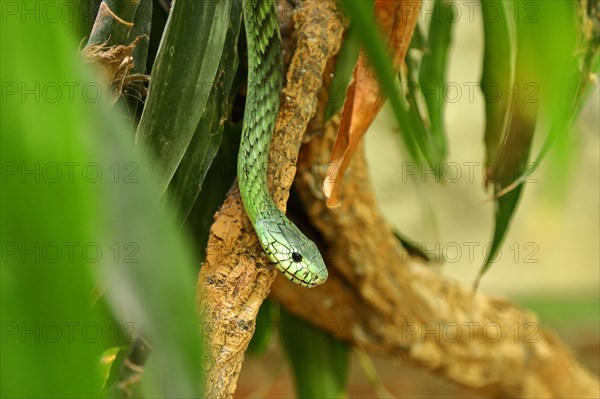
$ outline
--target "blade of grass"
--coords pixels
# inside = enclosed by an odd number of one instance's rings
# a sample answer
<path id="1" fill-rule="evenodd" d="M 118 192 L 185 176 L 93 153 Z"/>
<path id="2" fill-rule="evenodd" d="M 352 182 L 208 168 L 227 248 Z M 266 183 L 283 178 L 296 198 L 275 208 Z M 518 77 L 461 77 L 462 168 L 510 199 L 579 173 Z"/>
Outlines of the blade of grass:
<path id="1" fill-rule="evenodd" d="M 361 348 L 356 348 L 354 352 L 358 361 L 362 368 L 364 374 L 378 398 L 385 399 L 396 397 L 389 391 L 387 389 L 383 383 L 376 368 L 371 359 L 365 350 Z"/>
<path id="2" fill-rule="evenodd" d="M 144 367 L 152 352 L 146 340 L 139 336 L 127 349 L 119 352 L 115 358 L 114 364 L 111 373 L 112 380 L 107 382 L 104 392 L 104 397 L 115 398 L 127 398 L 143 396 L 140 382 L 143 377 Z"/>
<path id="3" fill-rule="evenodd" d="M 217 72 L 217 76 L 211 90 L 206 106 L 191 142 L 174 176 L 169 185 L 167 196 L 172 203 L 178 214 L 178 219 L 182 224 L 189 214 L 202 188 L 205 177 L 220 147 L 226 121 L 230 118 L 231 111 L 232 89 L 239 61 L 237 45 L 242 19 L 242 11 L 241 2 L 233 2 L 225 44 L 227 50 L 223 52 Z"/>
<path id="4" fill-rule="evenodd" d="M 405 95 L 406 102 L 408 106 L 408 115 L 413 126 L 420 126 L 427 135 L 432 136 L 431 128 L 428 120 L 422 116 L 421 110 L 417 98 L 417 94 L 421 93 L 420 87 L 416 77 L 418 75 L 419 65 L 414 55 L 410 50 L 416 50 L 422 52 L 429 51 L 428 46 L 421 32 L 419 24 L 417 24 L 410 44 L 410 48 L 405 58 L 405 70 L 401 70 L 399 74 L 399 80 Z M 437 178 L 441 175 L 441 164 L 436 164 L 434 170 Z"/>
<path id="5" fill-rule="evenodd" d="M 152 0 L 153 4 L 152 20 L 151 23 L 152 28 L 150 32 L 150 38 L 148 52 L 148 57 L 146 67 L 146 71 L 151 72 L 153 68 L 168 19 L 169 13 L 164 9 L 159 0 Z"/>
<path id="6" fill-rule="evenodd" d="M 89 37 L 87 45 L 107 43 L 106 45 L 111 46 L 126 43 L 133 25 L 134 20 L 140 0 L 103 0 L 100 5 L 98 12 Z"/>
<path id="7" fill-rule="evenodd" d="M 172 216 L 158 204 L 159 186 L 145 171 L 146 161 L 134 149 L 118 116 L 109 110 L 107 98 L 89 98 L 81 87 L 102 87 L 74 56 L 78 42 L 69 37 L 63 25 L 48 22 L 24 24 L 17 18 L 2 26 L 2 82 L 26 82 L 29 87 L 56 84 L 77 89 L 72 97 L 67 90 L 57 99 L 41 92 L 24 96 L 13 92 L 3 106 L 1 162 L 40 171 L 49 166 L 63 173 L 24 179 L 18 173 L 3 185 L 1 229 L 2 242 L 23 243 L 24 248 L 36 248 L 37 243 L 62 243 L 75 252 L 73 257 L 63 250 L 61 259 L 41 254 L 27 257 L 17 254 L 2 268 L 2 319 L 33 330 L 33 334 L 23 340 L 19 332 L 13 342 L 2 342 L 2 397 L 98 397 L 101 386 L 100 354 L 118 341 L 121 329 L 109 324 L 110 319 L 101 313 L 102 305 L 108 304 L 121 323 L 145 334 L 152 343 L 154 351 L 144 376 L 145 393 L 153 397 L 201 397 L 202 376 L 200 336 L 195 306 L 193 260 L 191 252 L 172 221 Z M 44 335 L 44 325 L 63 328 L 58 343 L 54 335 Z M 106 291 L 93 309 L 93 286 L 104 286 Z M 86 245 L 93 248 L 91 252 L 80 250 Z"/>
<path id="8" fill-rule="evenodd" d="M 140 0 L 134 21 L 134 25 L 131 30 L 129 37 L 129 41 L 131 41 L 139 36 L 142 36 L 142 38 L 132 53 L 135 63 L 132 73 L 146 74 L 146 65 L 148 54 L 149 41 L 152 24 L 152 15 L 153 9 L 152 0 Z"/>
<path id="9" fill-rule="evenodd" d="M 505 139 L 499 151 L 497 168 L 502 171 L 493 178 L 496 193 L 511 183 L 513 177 L 518 175 L 526 166 L 537 121 L 538 111 L 538 99 L 530 101 L 522 101 L 516 102 L 513 98 Z M 508 230 L 522 192 L 522 185 L 508 194 L 496 199 L 495 210 L 495 224 L 492 244 L 479 274 L 474 283 L 474 287 L 478 286 L 480 280 L 495 259 Z M 528 29 L 521 24 L 517 24 L 517 54 L 515 70 L 515 84 L 523 86 L 527 82 L 535 82 L 538 68 L 535 42 Z"/>
<path id="10" fill-rule="evenodd" d="M 444 124 L 444 116 L 445 100 L 443 95 L 446 84 L 446 76 L 448 53 L 452 38 L 452 28 L 457 19 L 457 7 L 449 6 L 452 2 L 447 0 L 435 0 L 432 19 L 430 23 L 428 37 L 428 45 L 429 51 L 426 51 L 422 58 L 419 76 L 419 84 L 425 100 L 431 125 L 431 133 L 435 139 L 443 157 L 447 156 L 447 142 Z"/>
<path id="11" fill-rule="evenodd" d="M 496 199 L 495 226 L 491 248 L 475 282 L 476 286 L 495 258 L 507 232 L 522 192 L 523 185 L 513 185 L 515 179 L 527 172 L 531 167 L 528 160 L 539 111 L 540 115 L 550 118 L 552 124 L 558 124 L 561 133 L 566 131 L 572 110 L 572 103 L 564 103 L 564 96 L 571 91 L 569 81 L 576 63 L 574 58 L 576 41 L 576 28 L 573 23 L 575 8 L 575 4 L 571 2 L 555 1 L 535 1 L 515 0 L 514 5 L 516 10 L 525 10 L 533 6 L 537 12 L 534 21 L 523 15 L 517 19 L 517 52 L 513 98 L 506 136 L 498 155 L 498 176 L 494 179 Z"/>
<path id="12" fill-rule="evenodd" d="M 97 14 L 100 4 L 102 0 L 87 0 L 85 1 L 77 1 L 76 7 L 75 24 L 75 33 L 79 41 L 81 41 L 82 45 L 86 43 L 89 36 Z"/>
<path id="13" fill-rule="evenodd" d="M 346 32 L 339 52 L 337 58 L 328 98 L 325 111 L 325 123 L 334 115 L 340 111 L 344 103 L 346 90 L 351 79 L 353 70 L 358 58 L 360 46 L 357 31 L 350 26 Z"/>
<path id="14" fill-rule="evenodd" d="M 484 36 L 484 53 L 482 74 L 480 85 L 485 101 L 485 108 L 486 122 L 484 138 L 486 150 L 486 182 L 491 182 L 492 176 L 492 169 L 487 169 L 489 165 L 497 162 L 497 153 L 505 131 L 510 100 L 510 89 L 512 69 L 512 52 L 507 11 L 503 0 L 481 0 Z"/>
<path id="15" fill-rule="evenodd" d="M 154 161 L 152 171 L 159 177 L 161 192 L 165 192 L 191 141 L 204 109 L 213 84 L 224 47 L 231 7 L 231 0 L 217 2 L 211 1 L 188 1 L 174 2 L 152 71 L 152 77 L 147 100 L 136 135 L 136 145 L 145 149 Z"/>
<path id="16" fill-rule="evenodd" d="M 350 350 L 346 344 L 330 336 L 326 333 L 299 319 L 281 307 L 280 337 L 293 369 L 298 397 L 307 399 L 314 398 L 347 398 L 347 385 L 349 372 Z"/>
<path id="17" fill-rule="evenodd" d="M 148 55 L 149 44 L 152 22 L 152 0 L 140 0 L 138 8 L 134 20 L 134 24 L 129 34 L 128 43 L 139 37 L 139 41 L 133 50 L 132 55 L 134 62 L 134 66 L 130 72 L 132 75 L 136 74 L 145 75 Z M 135 132 L 140 118 L 147 90 L 146 86 L 141 81 L 124 87 L 122 96 L 118 101 L 127 108 L 132 128 L 132 132 Z"/>
<path id="18" fill-rule="evenodd" d="M 241 123 L 234 125 L 227 121 L 224 127 L 224 132 L 221 145 L 205 178 L 203 185 L 206 189 L 201 192 L 196 201 L 186 221 L 186 225 L 188 225 L 194 234 L 194 242 L 200 262 L 199 265 L 205 260 L 206 252 L 206 247 L 210 228 L 214 221 L 214 215 L 225 199 L 227 193 L 231 188 L 234 182 L 237 171 L 236 165 L 241 135 L 242 125 Z"/>
<path id="19" fill-rule="evenodd" d="M 531 174 L 538 170 L 541 163 L 554 143 L 566 134 L 579 115 L 580 110 L 593 85 L 593 74 L 598 74 L 600 39 L 600 20 L 598 16 L 600 12 L 600 5 L 596 2 L 589 2 L 587 9 L 582 2 L 576 2 L 577 16 L 573 18 L 577 23 L 577 44 L 573 47 L 568 45 L 568 40 L 573 40 L 573 31 L 561 38 L 571 50 L 571 56 L 562 61 L 563 65 L 556 66 L 545 72 L 550 103 L 548 113 L 550 121 L 550 126 L 542 148 L 534 160 L 509 186 L 498 192 L 496 196 L 501 196 L 527 181 Z M 567 8 L 564 18 L 573 13 L 573 8 Z M 557 51 L 548 46 L 547 50 Z M 547 58 L 548 63 L 553 61 Z"/>
<path id="20" fill-rule="evenodd" d="M 410 118 L 402 97 L 399 92 L 396 82 L 396 75 L 393 71 L 389 53 L 386 48 L 385 43 L 372 17 L 372 3 L 367 1 L 349 1 L 340 2 L 342 7 L 359 33 L 361 43 L 369 58 L 371 64 L 376 72 L 382 88 L 388 97 L 401 132 L 405 144 L 412 159 L 418 163 L 424 157 L 431 168 L 436 169 L 432 166 L 441 163 L 442 158 L 433 138 L 426 135 L 422 124 L 415 125 Z"/>
<path id="21" fill-rule="evenodd" d="M 256 357 L 265 353 L 272 341 L 274 332 L 274 320 L 279 313 L 279 307 L 277 303 L 266 299 L 259 309 L 256 320 L 255 331 L 249 344 L 246 353 Z"/>
<path id="22" fill-rule="evenodd" d="M 102 381 L 99 366 L 100 353 L 109 345 L 109 316 L 94 307 L 90 292 L 94 287 L 93 266 L 80 249 L 86 243 L 94 244 L 97 237 L 88 221 L 94 217 L 98 203 L 90 184 L 81 179 L 70 181 L 56 171 L 66 162 L 83 166 L 87 158 L 80 139 L 89 131 L 82 129 L 82 104 L 70 104 L 67 96 L 51 99 L 41 92 L 42 85 L 72 82 L 77 44 L 70 39 L 64 26 L 42 20 L 38 23 L 23 23 L 17 15 L 3 21 L 0 34 L 2 96 L 1 141 L 2 189 L 0 193 L 0 233 L 2 264 L 0 268 L 2 335 L 0 391 L 2 397 L 48 398 L 93 397 L 99 393 Z M 52 174 L 43 175 L 49 164 L 53 167 Z M 23 97 L 20 88 L 28 88 L 28 95 Z M 83 326 L 91 326 L 86 335 Z"/>

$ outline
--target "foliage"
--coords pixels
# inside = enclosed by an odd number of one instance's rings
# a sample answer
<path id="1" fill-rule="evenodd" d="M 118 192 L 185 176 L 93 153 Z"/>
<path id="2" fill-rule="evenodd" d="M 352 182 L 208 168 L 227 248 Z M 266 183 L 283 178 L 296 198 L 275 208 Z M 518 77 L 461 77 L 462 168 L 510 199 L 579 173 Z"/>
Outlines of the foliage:
<path id="1" fill-rule="evenodd" d="M 201 343 L 194 301 L 194 261 L 187 240 L 177 230 L 170 211 L 159 205 L 160 193 L 157 182 L 146 173 L 147 159 L 134 151 L 130 134 L 116 113 L 108 109 L 106 90 L 76 55 L 77 43 L 64 25 L 50 22 L 26 23 L 17 14 L 2 24 L 2 154 L 1 234 L 2 238 L 1 305 L 3 335 L 1 363 L 2 373 L 2 397 L 78 398 L 98 396 L 102 387 L 101 356 L 112 348 L 131 345 L 140 334 L 152 342 L 153 353 L 146 368 L 143 390 L 148 397 L 198 397 L 201 391 Z"/>
<path id="2" fill-rule="evenodd" d="M 141 102 L 128 99 L 109 110 L 107 91 L 75 53 L 81 40 L 90 35 L 99 1 L 79 2 L 71 26 L 44 18 L 33 22 L 21 9 L 4 9 L 1 40 L 2 56 L 2 217 L 1 221 L 2 251 L 2 330 L 2 397 L 85 397 L 126 395 L 131 391 L 147 397 L 199 397 L 202 391 L 202 343 L 194 302 L 195 271 L 203 258 L 212 215 L 234 183 L 245 77 L 245 46 L 239 1 L 175 1 L 163 30 L 164 1 L 123 2 L 134 27 L 110 36 L 110 24 L 104 25 L 99 37 L 127 45 L 140 35 L 151 37 L 133 52 L 136 73 L 143 73 L 147 64 L 152 79 L 140 119 Z M 588 93 L 589 75 L 598 69 L 599 28 L 592 2 L 514 0 L 512 16 L 500 0 L 481 0 L 482 9 L 493 6 L 503 9 L 500 20 L 482 17 L 485 42 L 481 88 L 486 101 L 486 131 L 473 133 L 485 143 L 487 166 L 501 168 L 502 174 L 488 173 L 487 182 L 493 187 L 496 204 L 494 244 L 481 273 L 489 267 L 507 232 L 529 172 L 543 159 L 553 142 L 567 132 Z M 444 105 L 429 91 L 422 105 L 415 100 L 420 87 L 445 83 L 454 23 L 443 10 L 453 2 L 436 0 L 435 7 L 444 17 L 418 27 L 402 74 L 395 73 L 383 38 L 372 17 L 373 2 L 345 1 L 341 5 L 352 21 L 336 69 L 327 118 L 339 111 L 361 44 L 364 48 L 389 99 L 410 158 L 438 170 L 452 147 L 451 133 L 444 126 Z M 350 350 L 342 343 L 319 335 L 315 329 L 283 311 L 279 325 L 292 325 L 304 335 L 297 339 L 281 333 L 301 397 L 342 397 L 346 388 Z M 141 383 L 122 386 L 125 360 L 146 340 L 152 348 Z M 495 84 L 503 88 L 533 83 L 540 95 L 533 103 L 505 96 L 496 102 L 490 87 Z M 549 126 L 545 144 L 531 166 L 528 162 L 534 134 L 542 134 L 544 126 Z M 259 328 L 251 351 L 260 354 L 268 343 Z M 527 6 L 537 9 L 535 20 L 514 12 Z M 269 323 L 275 311 L 262 310 L 259 323 Z M 410 84 L 413 89 L 402 94 L 401 84 Z M 132 107 L 127 115 L 120 106 Z"/>

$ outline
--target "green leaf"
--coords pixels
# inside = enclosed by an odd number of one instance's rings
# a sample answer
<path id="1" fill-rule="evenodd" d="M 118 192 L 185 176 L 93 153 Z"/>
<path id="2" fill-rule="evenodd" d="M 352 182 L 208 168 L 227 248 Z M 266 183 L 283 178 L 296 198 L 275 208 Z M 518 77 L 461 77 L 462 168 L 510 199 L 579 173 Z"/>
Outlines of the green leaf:
<path id="1" fill-rule="evenodd" d="M 251 356 L 259 356 L 265 353 L 273 339 L 274 331 L 274 314 L 279 313 L 279 308 L 278 304 L 267 299 L 263 303 L 259 309 L 256 319 L 255 331 L 249 344 L 246 352 Z"/>
<path id="2" fill-rule="evenodd" d="M 390 55 L 387 50 L 385 44 L 386 43 L 373 19 L 373 3 L 369 1 L 344 1 L 339 3 L 350 19 L 354 29 L 358 32 L 361 43 L 369 58 L 370 63 L 376 72 L 382 88 L 388 97 L 405 143 L 410 155 L 414 161 L 419 161 L 424 154 L 427 161 L 431 163 L 435 162 L 435 157 L 432 157 L 425 142 L 425 137 L 419 134 L 410 121 L 407 111 L 396 84 L 396 77 L 392 65 Z"/>
<path id="3" fill-rule="evenodd" d="M 424 250 L 423 245 L 416 241 L 410 239 L 399 231 L 394 228 L 393 233 L 396 239 L 401 243 L 403 247 L 406 251 L 411 257 L 417 257 L 421 259 L 424 263 L 428 263 L 434 261 Z"/>
<path id="4" fill-rule="evenodd" d="M 576 43 L 576 28 L 574 24 L 575 3 L 560 1 L 535 1 L 515 0 L 514 5 L 516 12 L 517 54 L 515 70 L 515 81 L 513 85 L 511 110 L 506 134 L 498 155 L 496 175 L 493 179 L 496 197 L 495 228 L 490 251 L 475 283 L 477 285 L 481 277 L 491 265 L 505 237 L 522 192 L 523 184 L 515 185 L 515 180 L 532 169 L 528 159 L 539 113 L 541 117 L 549 118 L 551 125 L 550 135 L 566 133 L 573 109 L 570 102 L 565 106 L 565 94 L 571 100 L 572 86 L 570 81 L 577 67 L 575 55 Z"/>
<path id="5" fill-rule="evenodd" d="M 484 49 L 483 67 L 480 85 L 485 101 L 486 124 L 485 128 L 486 166 L 497 162 L 497 153 L 506 128 L 507 115 L 508 107 L 511 99 L 510 90 L 512 67 L 512 49 L 509 30 L 508 11 L 504 5 L 504 0 L 481 0 L 485 44 Z"/>
<path id="6" fill-rule="evenodd" d="M 146 150 L 153 160 L 152 174 L 156 174 L 159 180 L 161 192 L 166 190 L 192 139 L 201 117 L 214 82 L 224 46 L 231 9 L 231 1 L 178 1 L 173 5 L 153 68 L 147 101 L 141 118 L 136 137 L 136 144 Z"/>
<path id="7" fill-rule="evenodd" d="M 100 354 L 108 346 L 110 318 L 98 308 L 93 308 L 90 292 L 93 288 L 95 264 L 89 262 L 81 249 L 83 245 L 95 246 L 97 236 L 89 220 L 94 218 L 102 199 L 94 195 L 93 185 L 80 178 L 70 180 L 64 173 L 65 162 L 84 166 L 90 149 L 83 147 L 83 140 L 89 132 L 90 123 L 82 123 L 85 104 L 68 102 L 68 96 L 50 97 L 50 92 L 44 94 L 42 86 L 65 90 L 64 82 L 73 82 L 73 65 L 79 61 L 72 58 L 78 45 L 71 41 L 64 26 L 45 22 L 24 24 L 18 15 L 8 17 L 1 27 L 2 91 L 1 145 L 0 150 L 2 177 L 0 230 L 2 261 L 0 270 L 1 292 L 0 314 L 2 318 L 1 397 L 93 397 L 99 393 L 102 381 L 99 365 Z"/>
<path id="8" fill-rule="evenodd" d="M 352 73 L 357 61 L 360 48 L 358 34 L 351 25 L 347 30 L 337 57 L 327 103 L 325 109 L 324 122 L 328 121 L 331 117 L 341 110 L 345 101 L 347 89 L 352 77 Z"/>
<path id="9" fill-rule="evenodd" d="M 234 125 L 227 121 L 224 127 L 224 132 L 221 145 L 204 180 L 203 185 L 204 190 L 201 191 L 186 221 L 186 225 L 190 227 L 194 235 L 194 241 L 200 261 L 199 265 L 205 260 L 206 252 L 206 247 L 211 226 L 214 221 L 214 215 L 225 199 L 227 193 L 232 187 L 236 177 L 237 171 L 237 159 L 241 135 L 242 124 L 240 123 Z"/>
<path id="10" fill-rule="evenodd" d="M 129 34 L 128 40 L 125 44 L 129 44 L 138 37 L 140 37 L 139 41 L 131 54 L 135 62 L 130 74 L 146 74 L 146 68 L 152 20 L 152 0 L 140 0 L 135 16 L 134 23 Z M 132 133 L 136 130 L 144 103 L 144 94 L 146 90 L 144 83 L 131 83 L 123 86 L 123 93 L 118 102 L 119 106 L 126 107 L 130 121 L 131 119 Z"/>
<path id="11" fill-rule="evenodd" d="M 401 70 L 399 74 L 399 79 L 405 94 L 405 99 L 408 106 L 408 116 L 412 126 L 418 126 L 419 130 L 429 137 L 434 137 L 431 128 L 426 120 L 422 115 L 417 98 L 417 94 L 421 92 L 416 76 L 419 70 L 419 64 L 411 50 L 414 50 L 422 52 L 429 51 L 426 42 L 421 32 L 419 25 L 417 23 L 405 60 L 406 70 Z M 441 176 L 442 164 L 436 163 L 433 169 L 437 179 Z"/>
<path id="12" fill-rule="evenodd" d="M 206 106 L 191 142 L 169 186 L 167 196 L 177 210 L 178 214 L 178 219 L 182 224 L 190 212 L 203 186 L 204 180 L 213 161 L 220 147 L 226 120 L 230 119 L 231 109 L 231 103 L 233 99 L 232 88 L 238 65 L 239 59 L 237 45 L 242 19 L 242 11 L 241 2 L 233 2 L 225 44 L 227 50 L 223 52 L 215 81 L 212 87 Z"/>
<path id="13" fill-rule="evenodd" d="M 200 397 L 202 390 L 201 343 L 195 304 L 195 262 L 169 211 L 159 205 L 160 190 L 157 183 L 145 172 L 147 163 L 141 154 L 135 154 L 127 129 L 102 95 L 108 92 L 74 56 L 79 42 L 70 37 L 65 26 L 51 22 L 22 23 L 18 15 L 2 24 L 1 44 L 3 64 L 1 75 L 3 88 L 1 152 L 2 164 L 1 222 L 2 266 L 0 270 L 2 289 L 1 311 L 3 328 L 17 328 L 4 338 L 0 363 L 2 397 L 98 397 L 103 380 L 99 357 L 105 350 L 122 341 L 123 325 L 133 339 L 141 331 L 151 343 L 154 351 L 144 375 L 145 392 L 151 397 Z M 92 293 L 99 289 L 105 293 L 95 305 Z M 105 310 L 106 303 L 120 323 L 115 324 Z"/>
<path id="14" fill-rule="evenodd" d="M 594 87 L 592 83 L 591 75 L 599 73 L 600 56 L 599 52 L 600 44 L 600 23 L 597 16 L 600 11 L 600 5 L 596 2 L 589 2 L 587 9 L 583 7 L 584 2 L 576 2 L 577 12 L 577 17 L 571 16 L 576 22 L 578 33 L 576 46 L 571 44 L 574 39 L 574 33 L 570 26 L 561 26 L 566 33 L 564 37 L 560 37 L 558 42 L 564 49 L 565 57 L 569 48 L 572 55 L 563 60 L 554 61 L 551 53 L 546 52 L 544 62 L 550 62 L 552 67 L 541 71 L 542 86 L 549 103 L 545 113 L 550 125 L 544 144 L 536 157 L 520 175 L 498 195 L 502 195 L 507 191 L 526 182 L 533 172 L 538 170 L 540 164 L 556 141 L 563 140 L 578 116 L 582 106 Z M 567 4 L 566 14 L 562 17 L 566 20 L 575 11 Z M 546 42 L 545 51 L 555 51 L 550 44 Z M 546 27 L 547 32 L 552 28 Z"/>
<path id="15" fill-rule="evenodd" d="M 152 10 L 153 12 L 152 0 L 140 0 L 134 21 L 134 25 L 130 31 L 129 42 L 133 41 L 137 37 L 142 36 L 142 38 L 133 51 L 132 55 L 134 59 L 135 65 L 131 72 L 134 73 L 145 74 L 148 54 L 149 41 L 152 24 Z"/>
<path id="16" fill-rule="evenodd" d="M 347 385 L 349 372 L 350 352 L 348 345 L 332 337 L 323 331 L 303 321 L 281 308 L 280 336 L 284 347 L 287 353 L 294 372 L 298 397 L 307 399 L 314 398 L 324 399 L 343 398 L 347 397 Z"/>
<path id="17" fill-rule="evenodd" d="M 82 43 L 86 43 L 89 36 L 97 14 L 101 0 L 78 0 L 75 9 L 76 14 L 74 18 L 76 22 L 74 26 L 77 37 Z"/>
<path id="18" fill-rule="evenodd" d="M 101 19 L 96 18 L 88 42 L 88 46 L 92 44 L 101 44 L 105 43 L 110 46 L 122 44 L 127 44 L 130 33 L 140 1 L 138 0 L 103 0 L 99 8 L 99 12 Z"/>
<path id="19" fill-rule="evenodd" d="M 103 397 L 116 398 L 122 398 L 139 397 L 143 396 L 140 381 L 143 377 L 144 367 L 152 353 L 152 351 L 145 339 L 139 337 L 128 347 L 124 349 L 120 349 L 115 355 L 108 379 L 103 391 Z"/>
<path id="20" fill-rule="evenodd" d="M 147 68 L 145 69 L 149 72 L 152 71 L 164 33 L 169 15 L 169 10 L 165 9 L 163 0 L 152 0 L 153 4 L 152 20 L 151 23 L 150 39 L 148 51 Z"/>
<path id="21" fill-rule="evenodd" d="M 429 51 L 426 51 L 422 58 L 419 76 L 419 84 L 427 106 L 432 133 L 443 157 L 447 155 L 447 142 L 444 124 L 444 116 L 445 100 L 443 95 L 446 87 L 446 76 L 448 53 L 451 42 L 453 25 L 457 18 L 457 7 L 449 6 L 450 0 L 436 0 L 433 10 L 433 16 L 429 26 L 428 41 Z"/>

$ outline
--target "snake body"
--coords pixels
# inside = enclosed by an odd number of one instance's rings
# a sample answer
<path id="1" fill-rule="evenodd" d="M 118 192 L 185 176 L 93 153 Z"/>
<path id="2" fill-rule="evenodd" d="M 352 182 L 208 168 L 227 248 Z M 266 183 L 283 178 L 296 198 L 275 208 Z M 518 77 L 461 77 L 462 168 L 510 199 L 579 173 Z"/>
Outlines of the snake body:
<path id="1" fill-rule="evenodd" d="M 282 71 L 281 40 L 274 0 L 243 0 L 243 12 L 248 54 L 248 86 L 237 170 L 240 194 L 246 211 L 263 248 L 275 266 L 279 270 L 290 280 L 305 287 L 310 287 L 323 283 L 328 275 L 324 262 L 316 245 L 310 240 L 280 211 L 271 198 L 267 186 L 267 166 L 269 159 L 269 149 L 279 105 L 279 97 L 282 85 Z"/>

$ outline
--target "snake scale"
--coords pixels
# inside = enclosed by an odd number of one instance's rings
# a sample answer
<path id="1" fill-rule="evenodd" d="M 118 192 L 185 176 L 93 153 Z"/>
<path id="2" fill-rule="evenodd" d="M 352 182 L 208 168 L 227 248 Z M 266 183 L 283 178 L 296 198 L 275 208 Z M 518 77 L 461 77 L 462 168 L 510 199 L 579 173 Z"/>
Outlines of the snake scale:
<path id="1" fill-rule="evenodd" d="M 328 273 L 317 246 L 310 240 L 280 211 L 271 198 L 267 186 L 267 166 L 269 159 L 269 149 L 279 105 L 279 100 L 282 84 L 282 73 L 281 39 L 275 6 L 276 2 L 272 0 L 243 0 L 243 12 L 248 54 L 248 85 L 240 148 L 238 156 L 237 171 L 240 193 L 245 209 L 254 228 L 261 245 L 275 266 L 290 280 L 305 287 L 312 287 L 322 283 L 327 279 Z"/>

